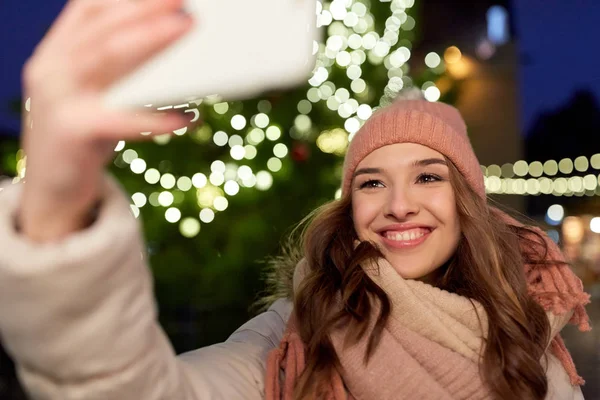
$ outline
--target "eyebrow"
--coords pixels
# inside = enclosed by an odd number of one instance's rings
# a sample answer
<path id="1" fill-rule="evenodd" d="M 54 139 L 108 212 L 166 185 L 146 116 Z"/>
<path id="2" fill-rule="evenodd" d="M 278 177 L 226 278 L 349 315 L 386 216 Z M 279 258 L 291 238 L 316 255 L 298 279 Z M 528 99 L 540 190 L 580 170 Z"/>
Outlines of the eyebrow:
<path id="1" fill-rule="evenodd" d="M 424 159 L 414 161 L 411 165 L 413 167 L 422 167 L 437 164 L 441 165 L 448 166 L 447 162 L 443 159 L 437 158 L 430 158 Z M 353 175 L 353 179 L 360 175 L 367 174 L 374 174 L 381 173 L 384 171 L 380 168 L 362 168 L 355 171 Z"/>
<path id="2" fill-rule="evenodd" d="M 443 159 L 437 158 L 427 158 L 429 159 L 416 160 L 413 164 L 414 167 L 419 167 L 432 165 L 436 164 L 440 164 L 446 166 L 447 166 L 447 162 Z"/>

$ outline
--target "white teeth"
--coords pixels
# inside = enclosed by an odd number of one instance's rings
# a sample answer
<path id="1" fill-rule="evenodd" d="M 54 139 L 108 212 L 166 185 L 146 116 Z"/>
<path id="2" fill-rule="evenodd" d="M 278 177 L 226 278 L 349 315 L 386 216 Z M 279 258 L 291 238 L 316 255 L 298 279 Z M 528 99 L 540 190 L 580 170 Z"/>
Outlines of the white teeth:
<path id="1" fill-rule="evenodd" d="M 424 229 L 414 229 L 409 231 L 399 232 L 394 232 L 390 231 L 385 233 L 386 238 L 397 241 L 409 241 L 417 239 L 423 236 L 428 232 Z"/>

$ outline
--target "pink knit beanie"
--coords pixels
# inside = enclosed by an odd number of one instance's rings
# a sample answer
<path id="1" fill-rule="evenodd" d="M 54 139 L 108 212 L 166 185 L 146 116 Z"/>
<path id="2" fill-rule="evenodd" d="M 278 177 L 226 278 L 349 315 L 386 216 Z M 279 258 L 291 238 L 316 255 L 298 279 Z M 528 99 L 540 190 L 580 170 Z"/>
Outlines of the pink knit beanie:
<path id="1" fill-rule="evenodd" d="M 348 195 L 355 169 L 364 158 L 373 151 L 384 146 L 399 143 L 414 143 L 423 145 L 439 152 L 451 160 L 472 187 L 482 198 L 486 197 L 483 175 L 479 162 L 473 150 L 467 135 L 466 126 L 458 110 L 453 107 L 443 103 L 420 100 L 398 100 L 392 104 L 377 111 L 373 115 L 356 134 L 351 141 L 345 158 L 343 175 L 342 190 L 343 195 Z"/>

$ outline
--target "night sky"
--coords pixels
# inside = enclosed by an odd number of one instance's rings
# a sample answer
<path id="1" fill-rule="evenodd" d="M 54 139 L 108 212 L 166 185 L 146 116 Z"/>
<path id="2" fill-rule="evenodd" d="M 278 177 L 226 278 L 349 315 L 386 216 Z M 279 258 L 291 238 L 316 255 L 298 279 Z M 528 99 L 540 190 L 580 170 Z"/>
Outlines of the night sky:
<path id="1" fill-rule="evenodd" d="M 576 89 L 588 89 L 595 93 L 596 98 L 600 103 L 600 54 L 598 42 L 600 38 L 600 0 L 575 0 L 568 2 L 561 0 L 518 0 L 513 2 L 516 26 L 521 55 L 520 75 L 521 95 L 522 127 L 526 130 L 530 128 L 537 114 L 546 109 L 553 109 L 568 101 Z"/>
<path id="2" fill-rule="evenodd" d="M 597 49 L 600 36 L 600 0 L 574 0 L 568 3 L 563 0 L 514 0 L 510 7 L 513 13 L 513 24 L 519 41 L 520 59 L 521 111 L 523 132 L 528 129 L 539 112 L 556 107 L 567 101 L 576 89 L 589 88 L 600 100 L 600 54 Z M 20 72 L 22 65 L 64 4 L 64 0 L 2 0 L 0 4 L 0 80 L 0 134 L 16 134 L 19 130 L 19 121 L 10 111 L 9 103 L 20 95 Z M 461 2 L 455 7 L 472 7 Z"/>

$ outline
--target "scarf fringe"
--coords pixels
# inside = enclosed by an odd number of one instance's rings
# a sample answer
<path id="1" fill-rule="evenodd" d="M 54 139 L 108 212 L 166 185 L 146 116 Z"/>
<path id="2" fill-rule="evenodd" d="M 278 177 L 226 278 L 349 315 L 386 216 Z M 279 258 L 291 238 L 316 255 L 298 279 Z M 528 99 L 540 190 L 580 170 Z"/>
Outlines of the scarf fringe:
<path id="1" fill-rule="evenodd" d="M 294 332 L 287 332 L 284 336 L 280 344 L 279 348 L 272 350 L 269 354 L 267 360 L 266 373 L 267 379 L 265 383 L 265 393 L 266 399 L 274 399 L 293 400 L 293 395 L 296 382 L 303 371 L 305 367 L 305 358 L 304 345 L 298 334 Z M 281 370 L 285 370 L 284 384 L 282 393 L 280 382 L 280 374 Z"/>
<path id="2" fill-rule="evenodd" d="M 270 400 L 294 400 L 294 390 L 299 377 L 305 369 L 305 349 L 304 344 L 298 334 L 293 331 L 295 324 L 291 323 L 280 344 L 279 348 L 272 350 L 268 355 L 266 368 L 265 395 L 265 399 Z M 334 370 L 331 377 L 324 386 L 319 388 L 319 398 L 326 400 L 355 400 L 347 391 L 341 376 L 338 372 Z M 283 392 L 281 386 L 281 381 L 283 381 Z M 294 314 L 290 318 L 295 319 Z M 283 371 L 283 379 L 280 378 Z"/>
<path id="3" fill-rule="evenodd" d="M 557 357 L 561 361 L 563 366 L 569 377 L 572 385 L 581 385 L 585 384 L 585 380 L 578 374 L 574 363 L 570 354 L 566 347 L 562 338 L 559 334 L 551 341 L 551 351 L 553 355 Z"/>
<path id="4" fill-rule="evenodd" d="M 591 330 L 589 318 L 584 306 L 590 303 L 590 295 L 584 291 L 582 282 L 574 273 L 566 262 L 564 255 L 556 243 L 551 240 L 540 228 L 534 228 L 542 237 L 547 248 L 546 259 L 554 264 L 525 265 L 525 272 L 528 283 L 528 292 L 532 298 L 546 310 L 560 316 L 572 311 L 573 315 L 568 322 L 576 326 L 583 332 Z M 585 381 L 577 372 L 572 357 L 567 349 L 561 336 L 557 335 L 551 342 L 550 350 L 561 362 L 569 376 L 572 385 L 582 385 Z M 543 245 L 537 237 L 529 237 L 538 245 Z M 521 251 L 528 251 L 523 247 Z"/>

